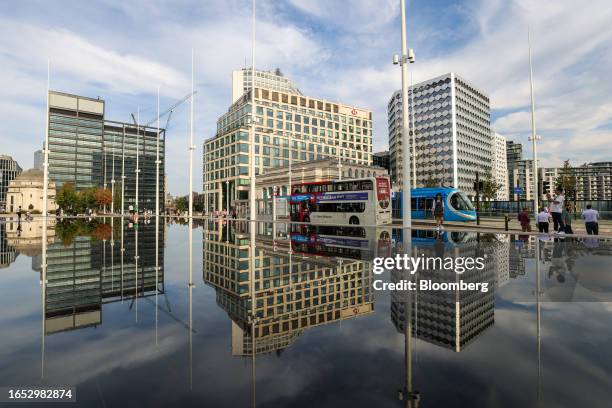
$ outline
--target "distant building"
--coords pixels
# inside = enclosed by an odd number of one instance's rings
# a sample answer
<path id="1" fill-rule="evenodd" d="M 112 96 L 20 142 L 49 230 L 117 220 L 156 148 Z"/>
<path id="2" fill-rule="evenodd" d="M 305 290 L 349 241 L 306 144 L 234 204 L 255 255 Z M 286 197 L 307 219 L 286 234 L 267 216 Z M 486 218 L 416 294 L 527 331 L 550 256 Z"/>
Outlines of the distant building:
<path id="1" fill-rule="evenodd" d="M 438 184 L 460 188 L 471 197 L 475 196 L 474 184 L 477 172 L 484 174 L 491 172 L 491 152 L 490 105 L 489 96 L 453 72 L 413 85 L 409 91 L 409 99 L 414 94 L 414 112 L 416 151 L 416 186 L 421 187 L 432 179 Z M 403 155 L 402 138 L 402 99 L 401 91 L 395 91 L 388 104 L 388 119 L 390 158 L 390 171 L 392 179 L 400 190 L 402 187 L 402 159 Z M 409 100 L 409 113 L 412 117 L 412 100 Z M 412 128 L 408 148 L 412 150 Z"/>
<path id="2" fill-rule="evenodd" d="M 540 167 L 538 170 L 538 175 L 540 198 L 545 199 L 548 194 L 553 194 L 557 184 L 557 180 L 559 175 L 559 168 L 544 168 Z"/>
<path id="3" fill-rule="evenodd" d="M 7 193 L 10 182 L 16 178 L 22 172 L 22 168 L 19 165 L 11 156 L 5 155 L 0 155 L 0 212 L 7 211 Z"/>
<path id="4" fill-rule="evenodd" d="M 275 71 L 265 71 L 255 70 L 255 87 L 264 88 L 285 93 L 302 95 L 300 91 L 291 79 L 284 76 L 278 67 Z M 252 83 L 252 71 L 249 67 L 232 71 L 232 103 L 236 102 L 240 97 L 251 89 Z"/>
<path id="5" fill-rule="evenodd" d="M 506 140 L 504 136 L 496 132 L 492 131 L 491 135 L 493 151 L 492 152 L 492 178 L 497 184 L 501 186 L 498 190 L 496 194 L 495 200 L 507 201 L 509 196 L 509 189 L 507 163 Z"/>
<path id="6" fill-rule="evenodd" d="M 516 160 L 508 163 L 509 189 L 509 196 L 511 201 L 532 200 L 534 191 L 534 180 L 532 160 Z M 520 189 L 520 193 L 516 193 L 517 189 Z"/>
<path id="7" fill-rule="evenodd" d="M 381 152 L 373 153 L 372 157 L 373 161 L 373 165 L 376 166 L 384 168 L 389 172 L 390 170 L 390 156 L 389 151 L 383 151 L 385 152 Z"/>
<path id="8" fill-rule="evenodd" d="M 18 176 L 10 182 L 7 195 L 7 210 L 12 213 L 17 212 L 20 206 L 23 211 L 42 211 L 43 207 L 44 175 L 42 171 L 35 169 L 29 169 Z M 48 198 L 47 205 L 48 211 L 54 211 L 56 208 L 55 196 L 56 198 L 56 186 L 54 181 L 49 178 L 48 187 Z"/>
<path id="9" fill-rule="evenodd" d="M 49 91 L 49 176 L 56 181 L 58 188 L 67 182 L 74 183 L 77 190 L 95 187 L 110 189 L 113 195 L 120 194 L 123 181 L 125 193 L 125 210 L 130 205 L 136 204 L 136 174 L 139 178 L 139 199 L 137 204 L 140 209 L 153 209 L 155 205 L 156 149 L 157 129 L 141 125 L 138 133 L 136 125 L 105 120 L 105 100 Z M 164 200 L 165 130 L 160 128 L 160 180 L 159 197 L 162 211 Z M 138 159 L 139 173 L 136 173 L 137 146 L 139 150 Z"/>
<path id="10" fill-rule="evenodd" d="M 582 165 L 574 168 L 577 181 L 577 200 L 612 200 L 612 162 L 596 162 Z"/>
<path id="11" fill-rule="evenodd" d="M 506 154 L 507 160 L 508 162 L 522 160 L 522 144 L 513 142 L 508 140 L 506 143 Z"/>
<path id="12" fill-rule="evenodd" d="M 44 162 L 44 157 L 43 150 L 38 150 L 34 152 L 34 168 L 39 170 L 44 171 L 44 166 L 43 168 Z"/>

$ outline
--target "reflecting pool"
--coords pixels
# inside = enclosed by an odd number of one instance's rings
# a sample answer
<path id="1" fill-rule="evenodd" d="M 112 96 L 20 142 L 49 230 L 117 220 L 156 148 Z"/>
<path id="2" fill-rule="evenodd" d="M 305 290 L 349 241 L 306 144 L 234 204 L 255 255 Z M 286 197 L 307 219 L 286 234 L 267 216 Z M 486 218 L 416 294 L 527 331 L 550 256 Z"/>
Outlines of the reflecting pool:
<path id="1" fill-rule="evenodd" d="M 75 386 L 77 407 L 178 406 L 342 407 L 403 406 L 530 407 L 607 407 L 612 396 L 612 242 L 602 239 L 552 239 L 548 237 L 383 228 L 312 226 L 244 222 L 147 220 L 135 225 L 126 220 L 103 218 L 92 220 L 60 220 L 0 223 L 0 386 Z M 457 273 L 435 264 L 416 273 L 400 268 L 375 267 L 381 258 L 401 258 L 404 254 L 416 258 L 465 259 L 482 259 L 482 267 Z M 425 282 L 445 290 L 375 290 L 380 283 Z M 452 289 L 458 282 L 486 284 L 487 291 Z"/>

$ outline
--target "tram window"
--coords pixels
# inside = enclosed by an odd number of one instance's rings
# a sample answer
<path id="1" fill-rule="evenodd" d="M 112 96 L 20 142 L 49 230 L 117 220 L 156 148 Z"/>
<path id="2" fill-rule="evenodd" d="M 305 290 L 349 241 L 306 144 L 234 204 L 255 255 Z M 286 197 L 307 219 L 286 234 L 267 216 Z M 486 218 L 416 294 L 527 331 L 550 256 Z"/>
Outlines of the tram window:
<path id="1" fill-rule="evenodd" d="M 458 210 L 473 210 L 473 207 L 469 199 L 459 192 L 454 192 L 450 199 L 450 203 L 452 207 Z"/>
<path id="2" fill-rule="evenodd" d="M 426 200 L 424 198 L 420 198 L 418 201 L 418 207 L 417 205 L 418 210 L 423 211 L 427 210 L 426 209 Z"/>
<path id="3" fill-rule="evenodd" d="M 412 209 L 416 209 L 417 207 L 417 199 L 415 198 L 411 198 L 411 207 Z"/>

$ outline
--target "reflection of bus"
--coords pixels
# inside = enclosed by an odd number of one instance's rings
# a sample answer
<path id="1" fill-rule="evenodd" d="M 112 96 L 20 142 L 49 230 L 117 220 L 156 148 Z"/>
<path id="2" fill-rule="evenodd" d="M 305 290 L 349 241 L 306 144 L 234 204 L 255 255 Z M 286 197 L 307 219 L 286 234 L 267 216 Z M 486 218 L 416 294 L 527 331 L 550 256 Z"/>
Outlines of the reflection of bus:
<path id="1" fill-rule="evenodd" d="M 291 221 L 319 224 L 343 225 L 347 224 L 358 225 L 382 225 L 391 223 L 390 182 L 388 177 L 372 177 L 368 178 L 334 181 L 330 180 L 326 181 L 299 184 L 292 187 L 292 194 L 290 198 L 290 213 Z"/>
<path id="2" fill-rule="evenodd" d="M 294 226 L 291 235 L 291 244 L 294 251 L 307 254 L 331 257 L 349 258 L 353 259 L 370 260 L 374 257 L 391 257 L 392 249 L 391 231 L 390 227 L 384 228 L 372 228 L 349 226 L 340 227 L 327 225 L 309 225 L 307 226 Z"/>
<path id="3" fill-rule="evenodd" d="M 413 245 L 424 246 L 433 245 L 439 242 L 441 242 L 450 247 L 454 247 L 472 240 L 475 239 L 476 234 L 472 232 L 456 231 L 445 231 L 441 232 L 432 230 L 419 230 L 415 229 L 409 230 L 397 229 L 392 229 L 392 239 L 394 244 L 404 243 L 404 235 L 410 230 L 411 237 L 411 242 Z"/>
<path id="4" fill-rule="evenodd" d="M 471 221 L 476 220 L 476 212 L 471 202 L 464 192 L 454 188 L 440 188 L 421 188 L 411 189 L 411 206 L 413 219 L 422 219 L 433 218 L 432 209 L 435 198 L 437 194 L 441 194 L 444 204 L 444 219 L 448 221 Z M 394 213 L 398 218 L 402 218 L 402 192 L 393 193 L 392 205 Z"/>

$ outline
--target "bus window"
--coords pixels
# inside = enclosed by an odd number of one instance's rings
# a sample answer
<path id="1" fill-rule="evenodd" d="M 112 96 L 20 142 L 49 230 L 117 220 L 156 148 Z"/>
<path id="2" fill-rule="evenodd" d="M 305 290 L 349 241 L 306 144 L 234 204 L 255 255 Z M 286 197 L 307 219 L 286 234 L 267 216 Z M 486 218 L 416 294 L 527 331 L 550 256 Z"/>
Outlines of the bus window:
<path id="1" fill-rule="evenodd" d="M 360 190 L 372 190 L 373 188 L 373 184 L 371 180 L 365 180 L 361 182 L 361 185 Z"/>

